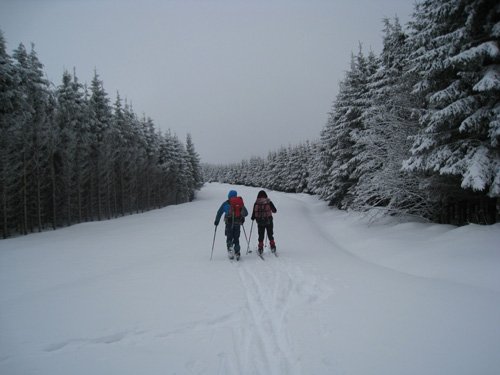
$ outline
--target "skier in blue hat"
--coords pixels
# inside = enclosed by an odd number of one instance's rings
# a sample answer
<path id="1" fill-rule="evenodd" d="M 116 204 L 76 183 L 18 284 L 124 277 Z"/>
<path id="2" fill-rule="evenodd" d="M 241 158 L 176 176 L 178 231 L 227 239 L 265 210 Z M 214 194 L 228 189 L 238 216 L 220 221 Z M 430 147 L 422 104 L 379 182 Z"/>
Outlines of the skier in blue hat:
<path id="1" fill-rule="evenodd" d="M 214 224 L 216 227 L 219 224 L 222 214 L 225 214 L 224 218 L 225 226 L 225 231 L 228 254 L 229 258 L 233 260 L 235 256 L 238 261 L 240 257 L 240 246 L 239 242 L 240 232 L 240 226 L 244 223 L 245 217 L 249 214 L 245 206 L 244 207 L 243 199 L 237 195 L 237 191 L 231 190 L 228 194 L 228 198 L 220 207 L 217 212 Z"/>

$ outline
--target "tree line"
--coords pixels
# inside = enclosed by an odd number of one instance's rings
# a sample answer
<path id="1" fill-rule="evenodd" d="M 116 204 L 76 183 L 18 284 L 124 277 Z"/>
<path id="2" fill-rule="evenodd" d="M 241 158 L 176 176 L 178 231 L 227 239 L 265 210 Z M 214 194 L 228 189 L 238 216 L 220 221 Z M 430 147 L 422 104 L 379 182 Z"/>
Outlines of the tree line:
<path id="1" fill-rule="evenodd" d="M 15 234 L 22 234 L 89 221 L 106 219 L 193 200 L 195 191 L 203 184 L 199 158 L 189 133 L 184 143 L 168 131 L 163 133 L 156 130 L 153 120 L 145 115 L 140 117 L 135 114 L 131 104 L 117 96 L 112 105 L 96 71 L 89 87 L 80 83 L 75 73 L 64 71 L 61 82 L 57 87 L 44 78 L 43 67 L 32 45 L 29 52 L 22 43 L 9 56 L 3 35 L 0 30 L 0 236 L 5 238 Z"/>
<path id="2" fill-rule="evenodd" d="M 495 0 L 427 0 L 418 3 L 406 30 L 396 18 L 383 20 L 383 51 L 377 56 L 372 52 L 364 53 L 360 45 L 359 52 L 351 55 L 351 63 L 340 85 L 326 124 L 317 140 L 270 152 L 267 158 L 254 158 L 230 165 L 203 165 L 206 181 L 219 181 L 265 187 L 284 191 L 317 194 L 331 205 L 344 209 L 379 211 L 391 215 L 415 215 L 436 222 L 457 224 L 498 222 L 500 207 L 500 9 Z"/>

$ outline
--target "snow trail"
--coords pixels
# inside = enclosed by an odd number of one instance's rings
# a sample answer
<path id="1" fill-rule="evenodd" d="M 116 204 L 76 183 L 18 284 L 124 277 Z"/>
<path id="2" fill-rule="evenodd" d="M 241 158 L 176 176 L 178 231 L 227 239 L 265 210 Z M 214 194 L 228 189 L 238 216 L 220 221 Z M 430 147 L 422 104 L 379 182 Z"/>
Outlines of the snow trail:
<path id="1" fill-rule="evenodd" d="M 109 221 L 84 224 L 0 242 L 0 373 L 11 374 L 152 374 L 246 374 L 250 375 L 313 374 L 364 374 L 498 374 L 500 367 L 500 278 L 497 271 L 500 265 L 497 245 L 500 241 L 500 226 L 455 228 L 448 226 L 414 224 L 367 226 L 354 215 L 329 209 L 324 202 L 303 194 L 268 193 L 279 211 L 275 216 L 275 236 L 279 255 L 278 259 L 266 249 L 263 262 L 254 252 L 246 255 L 246 242 L 242 233 L 242 260 L 231 262 L 227 259 L 223 227 L 218 229 L 212 262 L 210 258 L 215 213 L 230 189 L 236 188 L 250 209 L 260 189 L 208 183 L 194 202 Z M 253 227 L 251 249 L 256 247 L 257 230 Z"/>
<path id="2" fill-rule="evenodd" d="M 246 362 L 242 369 L 251 368 L 253 360 L 260 358 L 264 359 L 265 367 L 256 369 L 259 373 L 280 374 L 300 374 L 295 356 L 291 348 L 286 319 L 293 290 L 293 281 L 288 274 L 277 267 L 271 267 L 267 264 L 253 264 L 254 267 L 244 265 L 239 268 L 241 281 L 246 294 L 248 311 L 246 318 L 247 322 L 242 323 L 252 331 L 245 334 L 256 336 L 254 345 L 249 345 L 249 351 L 245 356 Z"/>

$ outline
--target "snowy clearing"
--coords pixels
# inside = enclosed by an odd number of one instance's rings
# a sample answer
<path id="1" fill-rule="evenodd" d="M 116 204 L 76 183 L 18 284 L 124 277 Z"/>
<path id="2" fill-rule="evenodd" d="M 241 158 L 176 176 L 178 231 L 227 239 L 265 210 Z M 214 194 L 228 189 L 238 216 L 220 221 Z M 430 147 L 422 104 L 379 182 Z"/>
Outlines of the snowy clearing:
<path id="1" fill-rule="evenodd" d="M 250 208 L 260 189 L 208 183 L 193 202 L 104 222 L 86 223 L 54 231 L 0 241 L 0 374 L 10 374 L 287 374 L 500 374 L 500 225 L 458 227 L 431 224 L 387 222 L 369 225 L 358 214 L 335 211 L 317 198 L 301 194 L 268 193 L 276 206 L 275 233 L 279 255 L 276 259 L 266 248 L 263 262 L 254 253 L 246 255 L 245 235 L 241 233 L 243 260 L 238 263 L 227 260 L 222 224 L 218 228 L 214 256 L 210 262 L 215 213 L 230 188 L 236 188 Z M 252 231 L 252 249 L 256 246 L 256 227 Z M 248 219 L 244 229 L 249 236 L 251 223 Z"/>

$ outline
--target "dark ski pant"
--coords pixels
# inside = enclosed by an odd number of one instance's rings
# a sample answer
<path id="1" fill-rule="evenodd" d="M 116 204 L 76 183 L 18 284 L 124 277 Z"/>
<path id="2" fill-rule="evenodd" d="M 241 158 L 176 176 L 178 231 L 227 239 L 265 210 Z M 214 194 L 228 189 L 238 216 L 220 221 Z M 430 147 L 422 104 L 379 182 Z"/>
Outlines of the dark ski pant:
<path id="1" fill-rule="evenodd" d="M 270 223 L 262 225 L 260 224 L 258 224 L 258 240 L 259 242 L 263 242 L 265 234 L 266 229 L 267 231 L 267 235 L 270 241 L 274 241 L 273 228 L 273 222 L 271 221 Z"/>
<path id="2" fill-rule="evenodd" d="M 240 233 L 240 225 L 238 224 L 226 223 L 225 232 L 228 251 L 230 247 L 234 245 L 233 249 L 236 253 L 240 252 L 240 245 L 239 241 Z"/>

